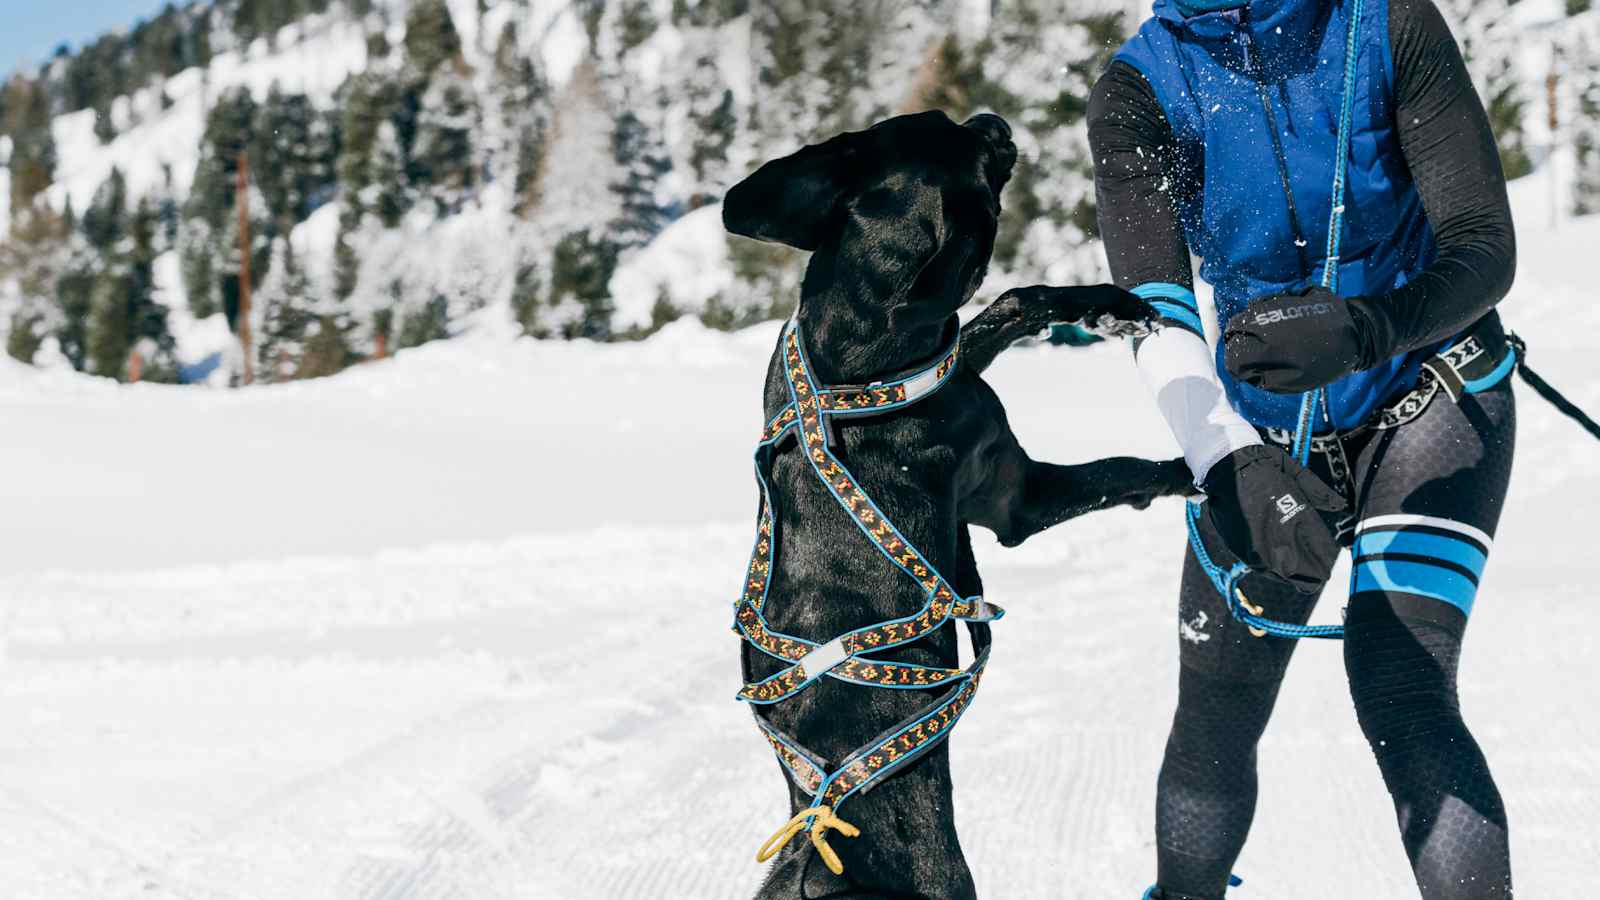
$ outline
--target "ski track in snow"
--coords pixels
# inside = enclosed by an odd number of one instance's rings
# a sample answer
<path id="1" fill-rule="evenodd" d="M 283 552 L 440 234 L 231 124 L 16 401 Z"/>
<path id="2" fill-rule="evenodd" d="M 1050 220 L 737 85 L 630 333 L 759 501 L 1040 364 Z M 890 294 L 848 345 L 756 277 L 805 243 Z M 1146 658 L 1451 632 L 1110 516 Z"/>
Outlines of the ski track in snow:
<path id="1" fill-rule="evenodd" d="M 420 349 L 328 381 L 221 394 L 184 389 L 128 388 L 9 367 L 0 374 L 0 417 L 30 443 L 0 448 L 6 471 L 33 471 L 0 513 L 0 708 L 0 894 L 21 898 L 728 898 L 749 896 L 763 874 L 752 853 L 787 814 L 779 770 L 740 704 L 729 608 L 748 552 L 755 491 L 747 468 L 761 375 L 777 326 L 721 337 L 685 322 L 641 346 L 554 345 L 470 338 Z M 1071 522 L 1010 551 L 978 535 L 987 594 L 1007 608 L 983 691 L 953 740 L 958 828 L 984 897 L 1134 898 L 1151 879 L 1154 782 L 1176 689 L 1175 581 L 1184 537 L 1179 503 L 1166 500 L 1145 513 L 1121 510 Z M 1462 673 L 1462 703 L 1508 801 L 1520 895 L 1563 897 L 1600 859 L 1600 718 L 1595 711 L 1593 530 L 1583 525 L 1600 499 L 1600 447 L 1521 387 L 1522 417 L 1512 494 L 1471 627 Z M 1415 897 L 1385 792 L 1346 696 L 1338 648 L 1315 643 L 1300 650 L 1261 750 L 1262 800 L 1234 896 L 1305 900 Z M 1019 435 L 1035 457 L 1073 461 L 1114 453 L 1169 454 L 1171 445 L 1120 348 L 1013 350 L 991 373 Z M 1505 313 L 1531 343 L 1536 368 L 1581 404 L 1600 409 L 1600 387 L 1585 340 L 1600 324 L 1600 309 L 1562 273 L 1600 233 L 1591 221 L 1565 244 L 1526 234 L 1522 280 Z M 362 472 L 308 462 L 331 450 L 359 455 Z M 86 441 L 112 412 L 123 442 Z M 90 485 L 120 484 L 113 517 Z M 1337 619 L 1338 592 L 1328 593 L 1316 619 Z M 255 477 L 233 494 L 233 466 Z"/>

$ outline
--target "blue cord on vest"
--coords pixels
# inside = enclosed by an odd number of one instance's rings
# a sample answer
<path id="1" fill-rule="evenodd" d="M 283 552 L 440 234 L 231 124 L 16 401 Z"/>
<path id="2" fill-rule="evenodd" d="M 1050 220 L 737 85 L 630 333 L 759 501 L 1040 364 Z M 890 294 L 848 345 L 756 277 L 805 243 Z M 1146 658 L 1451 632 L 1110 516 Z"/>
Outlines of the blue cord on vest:
<path id="1" fill-rule="evenodd" d="M 1363 8 L 1363 0 L 1353 0 L 1347 32 L 1344 80 L 1337 138 L 1338 149 L 1331 191 L 1328 231 L 1322 287 L 1337 294 L 1339 283 L 1339 269 L 1351 125 L 1353 117 L 1355 74 L 1358 54 L 1357 35 Z M 1319 387 L 1303 394 L 1293 445 L 1293 457 L 1303 466 L 1308 465 L 1314 419 L 1318 406 L 1326 408 L 1324 388 Z"/>
<path id="2" fill-rule="evenodd" d="M 1348 159 L 1354 101 L 1357 55 L 1357 36 L 1363 8 L 1363 0 L 1352 0 L 1347 34 L 1344 79 L 1337 139 L 1338 148 L 1335 164 L 1322 286 L 1337 294 Z M 1198 530 L 1199 503 L 1190 501 L 1187 514 L 1190 545 L 1203 570 L 1226 601 L 1231 614 L 1246 625 L 1273 636 L 1288 638 L 1317 638 L 1340 639 L 1344 637 L 1344 626 L 1306 626 L 1266 619 L 1246 608 L 1237 587 L 1238 581 L 1251 570 L 1240 561 L 1225 573 L 1214 563 L 1205 549 Z M 1325 390 L 1320 387 L 1303 394 L 1292 445 L 1292 455 L 1301 466 L 1308 466 L 1316 412 L 1319 407 L 1326 413 Z"/>

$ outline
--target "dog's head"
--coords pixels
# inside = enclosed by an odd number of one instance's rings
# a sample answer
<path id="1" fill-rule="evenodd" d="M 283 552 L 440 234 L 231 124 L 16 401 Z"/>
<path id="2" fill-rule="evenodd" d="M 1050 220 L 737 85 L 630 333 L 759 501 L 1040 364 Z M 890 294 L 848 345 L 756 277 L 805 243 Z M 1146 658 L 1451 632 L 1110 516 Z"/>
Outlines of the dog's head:
<path id="1" fill-rule="evenodd" d="M 814 252 L 803 292 L 807 294 L 839 285 L 850 301 L 884 306 L 896 325 L 943 320 L 969 299 L 981 281 L 993 249 L 1002 188 L 1010 176 L 1017 155 L 1009 126 L 998 116 L 983 113 L 959 125 L 938 110 L 891 118 L 862 131 L 845 133 L 766 164 L 727 192 L 723 207 L 724 224 L 732 233 Z"/>

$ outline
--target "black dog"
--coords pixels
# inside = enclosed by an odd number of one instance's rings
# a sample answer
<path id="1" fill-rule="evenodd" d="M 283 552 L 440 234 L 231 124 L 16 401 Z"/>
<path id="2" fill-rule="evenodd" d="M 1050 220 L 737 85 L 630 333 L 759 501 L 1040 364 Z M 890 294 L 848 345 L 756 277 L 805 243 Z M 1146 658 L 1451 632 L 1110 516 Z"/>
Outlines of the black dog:
<path id="1" fill-rule="evenodd" d="M 1008 126 L 998 116 L 980 115 L 961 125 L 935 111 L 889 119 L 865 131 L 844 134 L 765 165 L 727 193 L 723 215 L 730 232 L 811 251 L 797 315 L 816 377 L 825 384 L 863 384 L 936 357 L 957 328 L 956 310 L 969 300 L 984 276 L 995 238 L 1000 195 L 1017 157 Z M 981 591 L 967 526 L 989 527 L 1007 547 L 1073 516 L 1121 504 L 1146 505 L 1155 497 L 1189 492 L 1191 476 L 1181 460 L 1159 463 L 1124 457 L 1067 467 L 1031 461 L 1010 432 L 1003 406 L 979 374 L 1005 347 L 1058 321 L 1114 333 L 1138 332 L 1155 318 L 1145 302 L 1111 285 L 1085 288 L 1034 287 L 1008 292 L 964 328 L 959 367 L 945 387 L 906 409 L 837 425 L 835 447 L 856 478 L 900 530 L 966 597 Z M 769 871 L 760 898 L 954 898 L 974 896 L 974 886 L 955 832 L 947 748 L 942 746 L 870 792 L 853 797 L 842 815 L 862 829 L 861 837 L 834 841 L 845 873 L 830 873 L 804 839 L 792 842 Z M 798 451 L 778 451 L 769 475 L 777 546 L 766 616 L 777 631 L 824 641 L 855 628 L 910 614 L 925 603 L 925 595 L 861 536 Z M 927 692 L 872 689 L 824 679 L 789 700 L 759 709 L 771 722 L 831 760 L 842 756 L 928 703 Z M 957 666 L 957 638 L 950 627 L 883 656 L 930 666 Z M 768 417 L 789 401 L 781 344 L 768 369 L 764 397 Z M 766 677 L 783 666 L 744 644 L 742 662 L 747 682 Z M 810 804 L 805 794 L 789 783 L 794 811 Z"/>

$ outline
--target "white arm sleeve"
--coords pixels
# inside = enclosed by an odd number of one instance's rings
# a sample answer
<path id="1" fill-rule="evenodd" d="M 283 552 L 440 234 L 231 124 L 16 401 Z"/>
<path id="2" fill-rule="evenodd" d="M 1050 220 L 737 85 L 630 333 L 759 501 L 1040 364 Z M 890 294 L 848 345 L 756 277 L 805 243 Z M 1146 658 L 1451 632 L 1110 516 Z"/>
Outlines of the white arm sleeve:
<path id="1" fill-rule="evenodd" d="M 1163 297 L 1155 292 L 1135 289 L 1163 312 L 1163 319 L 1180 319 L 1189 325 L 1183 328 L 1176 320 L 1141 341 L 1136 349 L 1136 364 L 1147 387 L 1182 450 L 1196 484 L 1202 483 L 1213 464 L 1240 448 L 1263 443 L 1258 432 L 1229 403 L 1215 368 L 1214 356 L 1204 339 L 1189 329 L 1199 324 L 1192 298 Z M 1182 308 L 1172 309 L 1175 300 Z"/>

